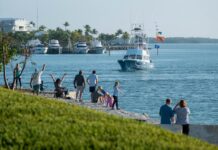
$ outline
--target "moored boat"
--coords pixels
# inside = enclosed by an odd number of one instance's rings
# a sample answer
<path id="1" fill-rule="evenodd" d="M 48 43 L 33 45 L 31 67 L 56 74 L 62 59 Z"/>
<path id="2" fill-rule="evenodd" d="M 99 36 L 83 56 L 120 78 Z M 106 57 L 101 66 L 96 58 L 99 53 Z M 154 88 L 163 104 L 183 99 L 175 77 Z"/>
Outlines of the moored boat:
<path id="1" fill-rule="evenodd" d="M 53 40 L 55 39 L 49 41 L 47 54 L 61 54 L 62 52 L 62 47 L 60 45 L 58 40 Z"/>
<path id="2" fill-rule="evenodd" d="M 39 44 L 31 48 L 30 49 L 31 54 L 46 54 L 48 49 L 48 47 L 47 47 L 42 44 Z"/>
<path id="3" fill-rule="evenodd" d="M 74 44 L 74 48 L 73 53 L 76 54 L 87 54 L 89 50 L 88 46 L 87 46 L 86 42 L 76 42 L 78 43 Z"/>
<path id="4" fill-rule="evenodd" d="M 106 48 L 102 46 L 102 45 L 101 41 L 99 41 L 96 39 L 92 41 L 91 46 L 91 47 L 88 53 L 93 54 L 102 54 L 106 53 Z"/>

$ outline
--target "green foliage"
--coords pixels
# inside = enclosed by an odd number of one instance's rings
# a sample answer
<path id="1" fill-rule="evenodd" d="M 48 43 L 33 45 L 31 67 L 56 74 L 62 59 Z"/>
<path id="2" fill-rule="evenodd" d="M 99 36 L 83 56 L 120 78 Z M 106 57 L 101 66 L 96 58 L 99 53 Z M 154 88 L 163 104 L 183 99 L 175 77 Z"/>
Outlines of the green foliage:
<path id="1" fill-rule="evenodd" d="M 130 36 L 128 32 L 124 32 L 122 36 L 123 39 L 127 41 L 128 40 L 130 39 Z"/>
<path id="2" fill-rule="evenodd" d="M 10 91 L 0 88 L 0 149 L 77 149 L 103 149 L 107 150 L 118 149 L 155 149 L 159 150 L 179 149 L 200 149 L 204 150 L 209 149 L 213 150 L 218 148 L 214 146 L 193 138 L 171 133 L 152 125 L 118 117 L 73 105 L 53 100 L 49 100 L 42 97 L 37 97 Z"/>
<path id="3" fill-rule="evenodd" d="M 105 44 L 110 43 L 110 41 L 114 40 L 116 37 L 116 35 L 112 34 L 107 34 L 101 33 L 100 35 L 99 33 L 98 39 L 102 41 L 104 45 Z"/>
<path id="4" fill-rule="evenodd" d="M 17 52 L 15 48 L 14 47 L 13 43 L 14 39 L 9 35 L 5 35 L 1 33 L 0 34 L 0 72 L 2 71 L 3 63 L 3 49 L 5 53 L 6 58 L 5 56 L 5 64 L 8 64 L 11 60 L 16 54 Z"/>
<path id="5" fill-rule="evenodd" d="M 85 37 L 81 34 L 83 33 L 81 29 L 77 29 L 79 30 L 76 30 L 72 32 L 71 33 L 71 40 L 74 42 L 72 43 L 76 43 L 78 41 L 85 40 Z"/>
<path id="6" fill-rule="evenodd" d="M 66 46 L 68 43 L 68 38 L 70 34 L 68 31 L 64 31 L 64 30 L 58 27 L 58 28 L 55 29 L 57 30 L 48 30 L 49 40 L 55 39 L 58 40 L 63 47 L 67 47 Z"/>
<path id="7" fill-rule="evenodd" d="M 120 36 L 119 35 L 123 34 L 123 33 L 122 29 L 118 29 L 116 33 L 115 34 L 116 36 Z"/>
<path id="8" fill-rule="evenodd" d="M 42 25 L 38 27 L 40 28 L 37 30 L 41 31 L 45 31 L 46 27 L 47 26 Z"/>

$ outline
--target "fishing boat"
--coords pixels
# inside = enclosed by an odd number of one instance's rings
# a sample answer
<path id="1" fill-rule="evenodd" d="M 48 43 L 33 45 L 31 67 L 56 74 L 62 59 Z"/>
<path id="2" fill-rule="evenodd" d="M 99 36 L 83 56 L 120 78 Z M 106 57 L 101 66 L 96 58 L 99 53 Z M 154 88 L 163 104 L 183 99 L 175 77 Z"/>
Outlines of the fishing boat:
<path id="1" fill-rule="evenodd" d="M 53 40 L 55 39 L 49 41 L 47 54 L 61 54 L 62 52 L 62 47 L 60 45 L 58 40 Z"/>
<path id="2" fill-rule="evenodd" d="M 88 53 L 93 54 L 102 54 L 106 53 L 106 48 L 102 46 L 102 45 L 101 41 L 100 41 L 96 39 L 94 39 L 91 44 L 91 47 Z"/>
<path id="3" fill-rule="evenodd" d="M 151 66 L 152 62 L 150 58 L 150 55 L 147 42 L 146 41 L 146 36 L 144 33 L 144 26 L 140 24 L 133 24 L 131 28 L 132 28 L 131 33 L 132 39 L 132 43 L 133 47 L 128 49 L 127 50 L 126 54 L 124 55 L 123 59 L 118 60 L 118 62 L 120 66 L 123 71 L 138 70 L 143 70 L 147 69 Z"/>
<path id="4" fill-rule="evenodd" d="M 87 46 L 86 42 L 76 42 L 78 43 L 74 44 L 74 49 L 73 53 L 76 54 L 87 54 L 89 50 L 88 46 Z"/>

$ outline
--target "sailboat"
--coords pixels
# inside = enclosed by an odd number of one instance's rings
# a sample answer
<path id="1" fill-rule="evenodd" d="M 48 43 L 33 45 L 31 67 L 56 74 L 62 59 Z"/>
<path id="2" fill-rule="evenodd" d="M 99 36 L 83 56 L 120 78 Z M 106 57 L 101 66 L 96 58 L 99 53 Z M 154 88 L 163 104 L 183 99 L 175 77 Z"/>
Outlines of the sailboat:
<path id="1" fill-rule="evenodd" d="M 148 69 L 151 65 L 152 62 L 150 58 L 150 55 L 147 42 L 146 41 L 146 36 L 144 33 L 144 26 L 141 24 L 133 24 L 131 28 L 131 34 L 133 41 L 133 48 L 129 48 L 123 58 L 123 59 L 118 60 L 118 62 L 120 66 L 123 71 L 136 70 L 143 70 Z"/>

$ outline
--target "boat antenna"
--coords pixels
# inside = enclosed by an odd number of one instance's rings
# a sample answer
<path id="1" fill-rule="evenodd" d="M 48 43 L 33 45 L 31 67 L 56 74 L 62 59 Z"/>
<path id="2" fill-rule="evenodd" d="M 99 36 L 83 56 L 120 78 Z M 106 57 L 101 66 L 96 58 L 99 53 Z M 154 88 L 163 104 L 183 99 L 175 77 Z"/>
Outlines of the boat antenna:
<path id="1" fill-rule="evenodd" d="M 36 1 L 37 3 L 37 10 L 36 19 L 37 29 L 38 31 L 38 18 L 39 20 L 38 13 L 38 0 Z"/>

